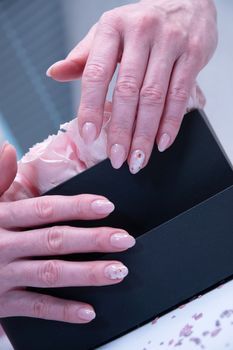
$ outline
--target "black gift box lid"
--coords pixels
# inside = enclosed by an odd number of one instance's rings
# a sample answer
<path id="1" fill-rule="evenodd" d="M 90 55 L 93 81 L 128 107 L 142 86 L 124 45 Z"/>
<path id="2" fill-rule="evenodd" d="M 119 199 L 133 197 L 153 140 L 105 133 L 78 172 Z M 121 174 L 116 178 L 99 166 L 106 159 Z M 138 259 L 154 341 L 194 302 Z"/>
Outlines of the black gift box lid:
<path id="1" fill-rule="evenodd" d="M 113 286 L 72 288 L 46 289 L 37 291 L 60 297 L 88 302 L 94 306 L 97 313 L 96 319 L 89 324 L 79 325 L 19 317 L 2 319 L 2 324 L 16 350 L 62 349 L 77 350 L 92 349 L 113 339 L 143 324 L 233 277 L 233 218 L 232 214 L 233 202 L 233 174 L 232 169 L 212 132 L 206 123 L 204 113 L 199 111 L 193 111 L 186 116 L 175 144 L 163 154 L 154 149 L 149 165 L 136 175 L 130 174 L 127 165 L 116 171 L 111 167 L 110 162 L 106 160 L 50 191 L 49 194 L 72 195 L 82 193 L 94 193 L 104 195 L 114 202 L 116 209 L 108 218 L 98 221 L 80 222 L 70 222 L 69 225 L 85 227 L 100 226 L 123 227 L 137 238 L 136 246 L 126 252 L 110 254 L 89 254 L 71 255 L 63 258 L 71 260 L 114 259 L 122 261 L 130 270 L 129 276 L 121 283 Z"/>

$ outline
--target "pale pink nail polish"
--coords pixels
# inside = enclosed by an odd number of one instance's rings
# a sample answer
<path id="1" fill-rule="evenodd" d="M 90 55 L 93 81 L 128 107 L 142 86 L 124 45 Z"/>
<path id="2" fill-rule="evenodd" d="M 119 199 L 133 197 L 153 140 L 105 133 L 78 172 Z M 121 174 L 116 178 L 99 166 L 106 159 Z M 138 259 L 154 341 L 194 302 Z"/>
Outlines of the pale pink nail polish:
<path id="1" fill-rule="evenodd" d="M 82 135 L 83 139 L 86 144 L 90 144 L 95 140 L 97 133 L 96 127 L 95 127 L 94 123 L 90 122 L 86 122 L 83 126 L 82 131 Z"/>
<path id="2" fill-rule="evenodd" d="M 120 264 L 113 264 L 109 265 L 104 269 L 104 273 L 106 277 L 112 280 L 121 279 L 122 279 L 128 275 L 128 271 L 127 267 L 122 264 L 118 263 Z"/>
<path id="3" fill-rule="evenodd" d="M 80 308 L 78 311 L 78 317 L 83 320 L 85 321 L 89 321 L 93 320 L 96 316 L 95 312 L 91 309 L 87 308 Z"/>
<path id="4" fill-rule="evenodd" d="M 111 163 L 113 167 L 113 168 L 118 169 L 120 168 L 125 160 L 126 153 L 124 147 L 120 144 L 114 144 L 111 148 L 110 153 L 110 157 Z"/>
<path id="5" fill-rule="evenodd" d="M 145 153 L 143 151 L 139 150 L 135 150 L 132 154 L 130 159 L 130 163 L 129 167 L 132 174 L 134 174 L 138 173 L 141 169 L 143 165 L 145 158 Z"/>
<path id="6" fill-rule="evenodd" d="M 111 202 L 107 200 L 103 199 L 104 200 L 101 199 L 97 200 L 96 200 L 91 203 L 91 207 L 93 211 L 97 214 L 110 214 L 115 208 L 114 204 Z"/>
<path id="7" fill-rule="evenodd" d="M 133 247 L 135 245 L 136 241 L 133 237 L 126 233 L 121 232 L 117 232 L 117 233 L 112 234 L 110 238 L 111 245 L 114 247 L 119 248 L 125 249 Z"/>
<path id="8" fill-rule="evenodd" d="M 161 136 L 161 137 L 159 141 L 158 148 L 159 151 L 161 152 L 165 151 L 168 147 L 171 139 L 169 134 L 165 133 Z"/>

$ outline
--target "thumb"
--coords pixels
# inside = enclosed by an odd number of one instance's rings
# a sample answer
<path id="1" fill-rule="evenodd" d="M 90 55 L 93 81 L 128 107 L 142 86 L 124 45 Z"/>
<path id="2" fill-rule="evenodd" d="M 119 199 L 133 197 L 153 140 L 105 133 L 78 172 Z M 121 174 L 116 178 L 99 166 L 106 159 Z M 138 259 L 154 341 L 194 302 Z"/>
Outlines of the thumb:
<path id="1" fill-rule="evenodd" d="M 17 172 L 17 160 L 15 148 L 11 145 L 9 143 L 5 142 L 2 146 L 0 150 L 0 196 L 8 189 L 14 180 L 15 177 Z"/>
<path id="2" fill-rule="evenodd" d="M 96 31 L 97 24 L 95 24 L 90 30 L 83 40 L 79 42 L 77 46 L 75 46 L 64 60 L 59 61 L 55 63 L 50 67 L 48 69 L 46 73 L 47 75 L 55 80 L 60 81 L 68 81 L 77 79 L 81 78 L 85 65 L 89 55 L 92 44 Z"/>

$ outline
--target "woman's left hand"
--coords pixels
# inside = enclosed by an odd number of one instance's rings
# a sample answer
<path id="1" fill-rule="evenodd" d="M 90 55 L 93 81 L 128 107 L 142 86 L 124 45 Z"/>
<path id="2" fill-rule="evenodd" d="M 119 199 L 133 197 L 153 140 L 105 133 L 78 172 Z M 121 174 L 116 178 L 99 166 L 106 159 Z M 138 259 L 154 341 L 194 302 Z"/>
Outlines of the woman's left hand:
<path id="1" fill-rule="evenodd" d="M 108 144 L 107 151 L 113 166 L 118 169 L 127 158 L 132 173 L 136 173 L 147 164 L 156 139 L 160 151 L 164 151 L 174 142 L 181 124 L 195 80 L 199 72 L 209 61 L 217 45 L 216 11 L 212 0 L 142 0 L 137 3 L 116 8 L 103 14 L 98 23 L 94 25 L 87 35 L 70 53 L 65 59 L 56 63 L 48 69 L 47 75 L 59 81 L 68 81 L 82 77 L 82 88 L 81 101 L 78 116 L 78 121 L 81 135 L 89 144 L 99 136 L 103 120 L 104 104 L 110 81 L 119 61 L 121 63 L 113 97 L 113 105 L 111 122 L 108 131 Z"/>

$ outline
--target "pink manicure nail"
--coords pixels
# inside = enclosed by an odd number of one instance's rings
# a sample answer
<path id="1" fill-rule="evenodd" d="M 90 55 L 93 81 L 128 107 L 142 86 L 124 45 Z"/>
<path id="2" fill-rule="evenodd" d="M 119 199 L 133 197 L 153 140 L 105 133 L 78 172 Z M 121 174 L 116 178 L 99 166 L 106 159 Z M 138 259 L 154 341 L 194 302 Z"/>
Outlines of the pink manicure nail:
<path id="1" fill-rule="evenodd" d="M 159 151 L 161 152 L 165 151 L 168 147 L 171 139 L 169 134 L 165 133 L 161 136 L 161 137 L 159 141 L 158 148 Z"/>
<path id="2" fill-rule="evenodd" d="M 111 163 L 113 167 L 113 168 L 118 169 L 120 168 L 125 160 L 125 150 L 123 146 L 119 144 L 115 144 L 111 147 L 110 156 Z"/>
<path id="3" fill-rule="evenodd" d="M 126 233 L 118 232 L 113 234 L 112 234 L 110 238 L 111 245 L 114 247 L 122 249 L 130 248 L 134 246 L 136 241 L 135 241 L 134 237 L 133 237 Z"/>
<path id="4" fill-rule="evenodd" d="M 91 203 L 91 206 L 93 211 L 98 214 L 110 214 L 115 208 L 115 207 L 113 203 L 109 201 L 104 199 L 99 199 L 101 200 L 96 200 Z"/>
<path id="5" fill-rule="evenodd" d="M 96 316 L 95 312 L 91 309 L 87 308 L 80 308 L 78 311 L 78 317 L 83 320 L 85 321 L 89 321 L 93 320 Z"/>
<path id="6" fill-rule="evenodd" d="M 83 139 L 86 144 L 91 144 L 95 140 L 97 133 L 96 127 L 95 127 L 94 123 L 90 122 L 86 122 L 83 127 L 82 130 L 82 135 Z"/>
<path id="7" fill-rule="evenodd" d="M 105 267 L 104 273 L 107 278 L 114 280 L 118 279 L 122 279 L 127 276 L 128 272 L 128 271 L 127 267 L 122 264 L 118 263 L 120 264 L 112 264 Z"/>
<path id="8" fill-rule="evenodd" d="M 46 72 L 46 76 L 51 77 L 52 77 L 52 66 L 48 68 Z"/>

